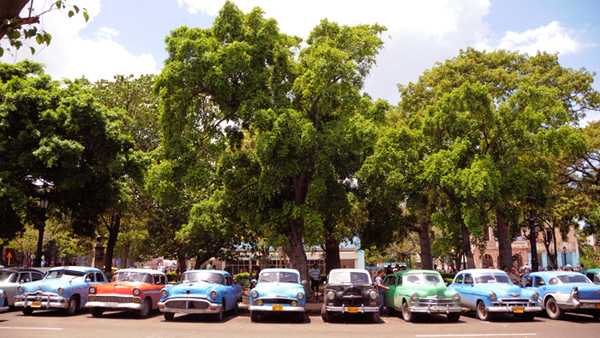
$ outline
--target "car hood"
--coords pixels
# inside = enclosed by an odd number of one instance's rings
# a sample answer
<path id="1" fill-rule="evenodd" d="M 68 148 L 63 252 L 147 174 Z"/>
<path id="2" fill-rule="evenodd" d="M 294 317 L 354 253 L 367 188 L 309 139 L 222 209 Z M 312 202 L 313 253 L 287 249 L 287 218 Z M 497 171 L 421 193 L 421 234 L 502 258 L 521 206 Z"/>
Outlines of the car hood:
<path id="1" fill-rule="evenodd" d="M 304 289 L 302 285 L 294 283 L 260 283 L 253 289 L 259 293 L 259 297 L 291 297 L 295 298 L 299 292 L 304 293 Z"/>
<path id="2" fill-rule="evenodd" d="M 486 283 L 484 284 L 476 284 L 474 287 L 475 289 L 495 293 L 499 297 L 504 297 L 513 296 L 515 297 L 526 296 L 526 292 L 519 286 L 506 283 Z"/>
<path id="3" fill-rule="evenodd" d="M 358 295 L 371 290 L 375 290 L 374 285 L 368 284 L 328 284 L 326 287 L 326 291 L 342 292 L 345 294 L 353 294 Z"/>
<path id="4" fill-rule="evenodd" d="M 101 294 L 99 293 L 108 294 L 130 294 L 134 288 L 139 288 L 148 284 L 136 282 L 120 282 L 116 283 L 112 283 L 97 285 L 95 285 L 96 289 L 96 293 Z"/>
<path id="5" fill-rule="evenodd" d="M 173 286 L 169 288 L 169 293 L 170 297 L 186 296 L 197 297 L 206 297 L 212 290 L 221 291 L 223 288 L 223 286 L 219 284 L 214 284 L 202 282 L 195 283 L 184 283 Z"/>
<path id="6" fill-rule="evenodd" d="M 57 289 L 61 287 L 65 289 L 81 286 L 86 284 L 79 278 L 74 280 L 70 279 L 56 278 L 58 279 L 46 279 L 34 282 L 24 283 L 21 285 L 24 289 L 25 292 L 35 292 L 39 290 L 43 292 L 56 292 Z"/>
<path id="7" fill-rule="evenodd" d="M 420 297 L 438 296 L 448 298 L 457 292 L 456 291 L 448 289 L 445 285 L 441 284 L 423 284 L 419 285 L 418 285 L 402 286 L 401 285 L 401 289 L 410 293 L 414 292 L 418 293 Z"/>

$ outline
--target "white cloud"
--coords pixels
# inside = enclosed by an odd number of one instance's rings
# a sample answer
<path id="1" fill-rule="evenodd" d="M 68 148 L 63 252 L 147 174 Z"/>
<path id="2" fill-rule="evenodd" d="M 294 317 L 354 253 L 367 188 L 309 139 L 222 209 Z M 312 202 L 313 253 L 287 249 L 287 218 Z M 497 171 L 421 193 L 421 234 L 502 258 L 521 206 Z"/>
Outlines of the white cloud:
<path id="1" fill-rule="evenodd" d="M 120 33 L 113 28 L 105 27 L 101 28 L 93 39 L 80 37 L 79 32 L 88 25 L 80 14 L 68 19 L 67 14 L 56 11 L 52 11 L 42 16 L 40 28 L 50 33 L 53 37 L 49 46 L 45 47 L 38 45 L 33 41 L 25 42 L 37 50 L 37 54 L 32 56 L 29 48 L 24 46 L 12 56 L 5 54 L 0 61 L 13 63 L 25 59 L 31 59 L 46 64 L 46 72 L 54 78 L 68 78 L 72 79 L 84 76 L 93 81 L 100 79 L 112 79 L 115 74 L 130 74 L 139 75 L 158 72 L 157 64 L 153 56 L 149 54 L 133 55 L 127 51 L 126 47 L 114 41 L 112 39 Z M 86 0 L 85 5 L 91 22 L 101 9 L 100 0 Z M 42 6 L 45 2 L 33 2 Z"/>

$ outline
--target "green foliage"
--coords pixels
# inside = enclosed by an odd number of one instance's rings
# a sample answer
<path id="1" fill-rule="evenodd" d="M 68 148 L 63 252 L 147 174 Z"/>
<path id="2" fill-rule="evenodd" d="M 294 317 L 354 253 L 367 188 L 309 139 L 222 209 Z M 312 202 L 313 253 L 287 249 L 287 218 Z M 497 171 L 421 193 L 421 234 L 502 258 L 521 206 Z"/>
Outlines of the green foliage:
<path id="1" fill-rule="evenodd" d="M 234 279 L 237 284 L 244 286 L 242 287 L 249 287 L 250 285 L 250 274 L 246 272 L 243 273 L 235 274 Z"/>

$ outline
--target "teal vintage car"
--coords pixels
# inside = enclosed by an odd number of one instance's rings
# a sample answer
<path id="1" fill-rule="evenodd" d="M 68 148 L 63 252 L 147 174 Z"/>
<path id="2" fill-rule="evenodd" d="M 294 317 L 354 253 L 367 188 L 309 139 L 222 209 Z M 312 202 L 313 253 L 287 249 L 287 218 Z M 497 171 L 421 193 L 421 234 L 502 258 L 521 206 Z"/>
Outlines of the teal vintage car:
<path id="1" fill-rule="evenodd" d="M 413 321 L 418 314 L 445 314 L 450 322 L 455 322 L 459 320 L 462 308 L 460 302 L 460 295 L 455 291 L 448 290 L 441 275 L 437 271 L 431 270 L 403 270 L 393 274 L 387 275 L 382 282 L 390 289 L 385 292 L 384 303 L 390 313 L 400 312 L 404 320 L 408 322 Z"/>
<path id="2" fill-rule="evenodd" d="M 306 300 L 304 287 L 307 283 L 301 280 L 300 273 L 295 269 L 283 269 L 272 268 L 268 269 L 264 269 L 260 272 L 257 284 L 250 292 L 249 303 L 249 308 L 252 322 L 258 321 L 259 315 L 270 313 L 271 314 L 287 314 L 293 317 L 299 322 L 304 322 L 305 304 Z"/>
<path id="3" fill-rule="evenodd" d="M 587 276 L 592 282 L 596 284 L 600 284 L 600 269 L 598 268 L 594 268 L 585 270 L 578 271 L 581 273 Z"/>

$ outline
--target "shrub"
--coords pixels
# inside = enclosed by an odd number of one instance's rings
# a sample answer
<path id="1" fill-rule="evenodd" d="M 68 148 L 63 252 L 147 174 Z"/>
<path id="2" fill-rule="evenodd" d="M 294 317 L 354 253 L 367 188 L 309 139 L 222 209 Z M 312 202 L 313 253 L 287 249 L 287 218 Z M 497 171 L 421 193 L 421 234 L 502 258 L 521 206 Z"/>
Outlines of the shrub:
<path id="1" fill-rule="evenodd" d="M 243 286 L 246 287 L 250 286 L 250 274 L 245 272 L 244 273 L 240 273 L 235 275 L 234 278 L 235 282 L 238 284 Z"/>

